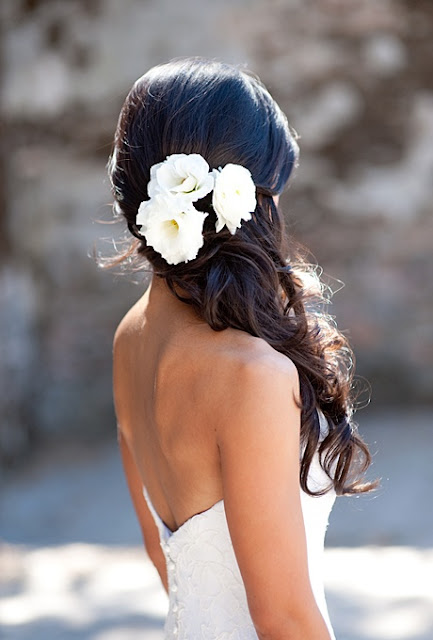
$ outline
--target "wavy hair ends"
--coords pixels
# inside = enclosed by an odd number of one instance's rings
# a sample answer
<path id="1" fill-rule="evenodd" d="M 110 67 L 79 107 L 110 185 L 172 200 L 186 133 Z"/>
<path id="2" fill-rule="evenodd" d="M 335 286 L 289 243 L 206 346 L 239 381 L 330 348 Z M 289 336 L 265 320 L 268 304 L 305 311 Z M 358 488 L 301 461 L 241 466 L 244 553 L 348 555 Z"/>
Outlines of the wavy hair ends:
<path id="1" fill-rule="evenodd" d="M 296 138 L 280 108 L 256 76 L 238 67 L 199 58 L 186 58 L 155 67 L 135 82 L 120 112 L 109 169 L 116 216 L 122 216 L 133 234 L 138 207 L 146 199 L 151 166 L 176 153 L 199 153 L 213 169 L 231 163 L 243 165 L 250 171 L 256 186 L 257 206 L 252 218 L 232 235 L 226 228 L 216 234 L 210 194 L 196 202 L 197 209 L 208 213 L 203 226 L 204 243 L 196 258 L 190 262 L 170 265 L 143 240 L 135 240 L 123 255 L 128 263 L 148 261 L 154 274 L 165 279 L 173 294 L 194 308 L 213 330 L 220 331 L 232 327 L 263 339 L 294 362 L 299 372 L 301 393 L 301 438 L 303 446 L 300 480 L 303 491 L 316 495 L 308 486 L 308 472 L 318 446 L 322 465 L 337 493 L 360 493 L 373 488 L 375 484 L 363 482 L 363 476 L 370 463 L 370 454 L 353 421 L 353 354 L 347 342 L 323 307 L 326 297 L 314 267 L 308 264 L 295 243 L 287 234 L 283 217 L 274 199 L 283 191 L 298 160 L 299 151 Z M 329 423 L 329 433 L 321 440 L 317 408 L 321 408 Z M 122 255 L 107 266 L 122 263 Z"/>

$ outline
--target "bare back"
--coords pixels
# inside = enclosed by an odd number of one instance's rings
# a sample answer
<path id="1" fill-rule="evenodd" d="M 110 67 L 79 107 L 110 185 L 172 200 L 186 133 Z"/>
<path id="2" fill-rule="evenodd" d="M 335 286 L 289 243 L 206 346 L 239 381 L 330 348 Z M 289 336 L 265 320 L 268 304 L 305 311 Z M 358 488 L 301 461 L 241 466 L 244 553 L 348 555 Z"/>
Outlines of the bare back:
<path id="1" fill-rule="evenodd" d="M 209 508 L 223 498 L 219 452 L 213 424 L 216 418 L 215 397 L 224 397 L 224 385 L 233 384 L 233 369 L 243 360 L 277 354 L 264 341 L 232 328 L 217 333 L 196 317 L 189 306 L 163 291 L 159 283 L 156 292 L 146 293 L 125 316 L 116 332 L 114 368 L 114 395 L 119 426 L 132 452 L 142 480 L 158 513 L 169 528 L 175 530 L 193 515 Z"/>
<path id="2" fill-rule="evenodd" d="M 157 527 L 142 492 L 143 484 L 158 515 L 172 532 L 177 530 L 194 515 L 209 511 L 222 500 L 231 541 L 247 596 L 249 611 L 259 638 L 282 638 L 288 628 L 293 638 L 311 637 L 329 640 L 330 636 L 311 587 L 299 482 L 299 439 L 300 419 L 298 374 L 295 365 L 263 340 L 234 329 L 216 332 L 194 314 L 192 308 L 176 299 L 163 283 L 153 280 L 150 289 L 127 313 L 116 331 L 113 358 L 113 390 L 125 471 L 147 550 L 159 573 L 166 590 L 170 590 L 166 559 L 162 551 Z"/>

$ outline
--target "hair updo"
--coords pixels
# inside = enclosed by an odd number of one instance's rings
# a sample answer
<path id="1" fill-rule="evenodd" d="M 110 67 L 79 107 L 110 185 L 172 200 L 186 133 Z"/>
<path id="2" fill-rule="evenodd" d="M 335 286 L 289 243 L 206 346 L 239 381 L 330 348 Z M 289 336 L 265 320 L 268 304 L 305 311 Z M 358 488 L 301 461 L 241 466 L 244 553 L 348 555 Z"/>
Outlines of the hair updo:
<path id="1" fill-rule="evenodd" d="M 116 216 L 123 216 L 131 232 L 137 236 L 136 217 L 140 203 L 148 199 L 147 186 L 150 179 L 150 168 L 173 154 L 201 154 L 212 169 L 232 163 L 242 165 L 249 170 L 256 186 L 257 204 L 251 220 L 244 222 L 233 236 L 226 227 L 217 234 L 211 194 L 195 202 L 196 209 L 208 213 L 203 226 L 204 243 L 195 259 L 170 266 L 143 238 L 134 241 L 122 259 L 132 256 L 149 262 L 155 275 L 165 279 L 174 296 L 193 307 L 216 332 L 232 327 L 263 339 L 294 362 L 299 372 L 301 396 L 301 438 L 303 446 L 300 479 L 302 489 L 312 494 L 307 485 L 309 467 L 318 446 L 322 466 L 338 493 L 358 493 L 370 489 L 372 484 L 362 482 L 362 476 L 370 463 L 370 455 L 353 422 L 353 354 L 344 336 L 338 332 L 332 319 L 321 308 L 323 289 L 314 270 L 303 262 L 293 240 L 289 240 L 275 197 L 282 192 L 298 159 L 298 144 L 284 114 L 258 78 L 249 72 L 228 64 L 196 58 L 187 58 L 154 67 L 135 82 L 124 103 L 119 117 L 109 169 Z M 323 411 L 329 422 L 329 433 L 321 440 L 317 406 Z M 306 284 L 308 275 L 316 284 L 314 295 Z"/>

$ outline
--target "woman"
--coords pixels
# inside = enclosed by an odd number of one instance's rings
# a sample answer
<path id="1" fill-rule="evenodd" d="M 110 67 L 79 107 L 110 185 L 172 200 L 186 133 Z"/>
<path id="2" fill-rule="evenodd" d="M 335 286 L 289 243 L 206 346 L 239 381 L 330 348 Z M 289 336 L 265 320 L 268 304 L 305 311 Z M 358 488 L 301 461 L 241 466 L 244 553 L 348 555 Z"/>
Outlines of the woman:
<path id="1" fill-rule="evenodd" d="M 298 159 L 298 146 L 282 112 L 256 76 L 232 66 L 196 58 L 179 60 L 153 68 L 134 84 L 121 110 L 109 169 L 117 215 L 123 215 L 135 240 L 121 260 L 135 255 L 143 267 L 150 262 L 152 277 L 149 288 L 121 321 L 114 338 L 114 396 L 120 445 L 126 476 L 148 553 L 170 598 L 164 637 L 189 639 L 329 640 L 334 637 L 323 592 L 321 561 L 327 519 L 336 494 L 357 493 L 372 488 L 361 481 L 371 458 L 352 421 L 351 351 L 329 317 L 312 303 L 321 292 L 317 277 L 288 244 L 278 200 Z"/>

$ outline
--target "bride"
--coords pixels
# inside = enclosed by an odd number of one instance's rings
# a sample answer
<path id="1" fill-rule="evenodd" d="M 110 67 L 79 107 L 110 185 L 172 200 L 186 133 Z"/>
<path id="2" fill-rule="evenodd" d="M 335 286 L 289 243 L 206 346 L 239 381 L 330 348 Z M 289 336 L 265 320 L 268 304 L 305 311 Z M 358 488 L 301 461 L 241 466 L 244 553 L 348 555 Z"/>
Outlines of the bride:
<path id="1" fill-rule="evenodd" d="M 150 286 L 120 322 L 114 338 L 113 387 L 120 447 L 126 476 L 147 551 L 170 598 L 165 638 L 224 640 L 328 640 L 334 636 L 325 601 L 321 566 L 326 523 L 336 494 L 360 493 L 373 487 L 362 480 L 371 458 L 353 423 L 351 350 L 323 308 L 323 289 L 314 269 L 305 263 L 286 232 L 277 201 L 298 161 L 298 145 L 284 115 L 257 77 L 232 65 L 189 57 L 155 67 L 135 82 L 121 110 L 109 169 L 117 216 L 123 216 L 132 235 L 132 245 L 116 262 L 133 259 L 152 272 Z"/>

